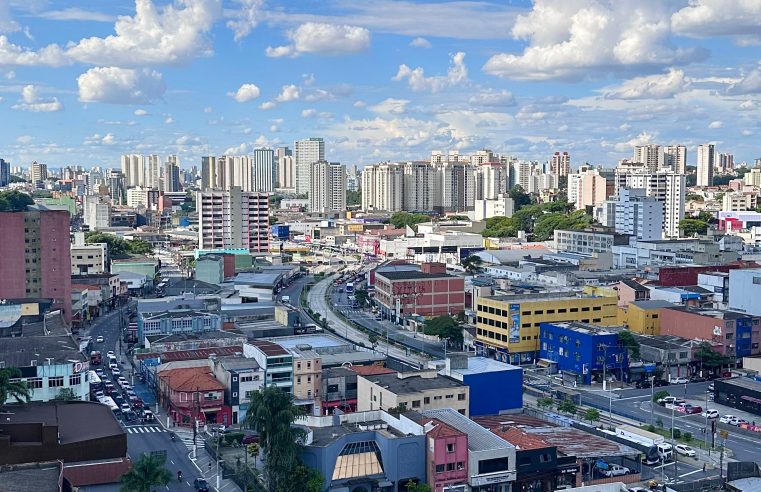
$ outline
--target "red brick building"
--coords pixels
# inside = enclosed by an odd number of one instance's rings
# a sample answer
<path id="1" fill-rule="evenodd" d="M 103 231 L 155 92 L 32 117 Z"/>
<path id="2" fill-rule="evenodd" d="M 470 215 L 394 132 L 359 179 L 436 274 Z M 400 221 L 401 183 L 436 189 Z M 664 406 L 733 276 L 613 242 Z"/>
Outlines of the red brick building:
<path id="1" fill-rule="evenodd" d="M 724 265 L 702 266 L 681 266 L 661 267 L 658 272 L 658 284 L 665 287 L 697 285 L 698 275 L 702 273 L 713 272 L 720 272 L 727 273 L 731 270 L 745 268 L 758 268 L 759 266 L 756 262 L 750 261 L 738 261 Z"/>
<path id="2" fill-rule="evenodd" d="M 230 425 L 232 421 L 232 412 L 230 407 L 225 405 L 225 400 L 224 396 L 225 386 L 215 378 L 207 366 L 164 370 L 158 373 L 160 393 L 164 406 L 176 425 L 183 426 L 190 426 L 197 418 L 199 425 L 212 424 L 219 424 Z"/>
<path id="3" fill-rule="evenodd" d="M 35 205 L 22 212 L 0 212 L 0 230 L 2 234 L 0 245 L 0 299 L 31 299 L 48 298 L 53 300 L 52 309 L 62 309 L 67 324 L 72 321 L 70 234 L 70 215 L 67 210 L 53 209 L 40 205 Z"/>
<path id="4" fill-rule="evenodd" d="M 445 265 L 440 263 L 428 263 L 422 265 L 421 271 L 380 271 L 375 273 L 375 300 L 379 303 L 381 311 L 388 318 L 399 322 L 412 314 L 427 317 L 434 317 L 448 314 L 455 315 L 465 310 L 464 279 L 446 273 Z"/>

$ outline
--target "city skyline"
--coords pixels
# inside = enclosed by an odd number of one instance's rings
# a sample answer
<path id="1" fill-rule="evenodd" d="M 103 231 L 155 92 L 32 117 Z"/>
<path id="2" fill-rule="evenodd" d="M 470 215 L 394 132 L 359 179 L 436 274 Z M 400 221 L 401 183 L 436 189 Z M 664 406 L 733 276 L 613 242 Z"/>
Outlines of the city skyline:
<path id="1" fill-rule="evenodd" d="M 493 2 L 374 2 L 351 4 L 334 0 L 318 5 L 257 0 L 139 0 L 135 3 L 100 1 L 95 12 L 82 2 L 38 1 L 0 5 L 0 111 L 7 122 L 0 143 L 11 166 L 29 167 L 34 159 L 55 169 L 71 165 L 119 167 L 121 154 L 177 154 L 183 167 L 199 166 L 203 155 L 252 154 L 257 147 L 293 146 L 295 140 L 324 137 L 326 159 L 349 166 L 427 158 L 432 150 L 472 152 L 484 147 L 523 159 L 549 160 L 555 151 L 569 151 L 574 168 L 585 161 L 611 168 L 640 144 L 687 145 L 687 165 L 696 165 L 698 144 L 715 144 L 716 153 L 733 153 L 736 165 L 755 160 L 761 88 L 756 45 L 761 35 L 761 6 L 708 0 L 668 2 L 516 1 L 507 6 Z"/>

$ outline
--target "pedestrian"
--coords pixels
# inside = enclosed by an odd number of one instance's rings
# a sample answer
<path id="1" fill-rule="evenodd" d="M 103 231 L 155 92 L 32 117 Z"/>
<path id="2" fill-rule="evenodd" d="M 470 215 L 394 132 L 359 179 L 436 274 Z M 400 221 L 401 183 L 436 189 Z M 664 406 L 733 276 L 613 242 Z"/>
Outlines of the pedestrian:
<path id="1" fill-rule="evenodd" d="M 211 472 L 212 468 L 212 462 L 210 461 L 209 460 L 208 467 L 209 472 Z"/>
<path id="2" fill-rule="evenodd" d="M 706 463 L 704 463 L 703 466 L 703 473 L 705 473 L 706 469 Z"/>

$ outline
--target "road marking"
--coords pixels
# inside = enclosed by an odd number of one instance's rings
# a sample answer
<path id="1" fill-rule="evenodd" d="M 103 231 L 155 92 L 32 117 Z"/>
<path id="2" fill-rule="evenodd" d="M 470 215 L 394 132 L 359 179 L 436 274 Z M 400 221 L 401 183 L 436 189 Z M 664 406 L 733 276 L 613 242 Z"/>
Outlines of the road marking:
<path id="1" fill-rule="evenodd" d="M 174 465 L 175 463 L 174 464 L 173 460 L 170 459 L 170 463 Z"/>
<path id="2" fill-rule="evenodd" d="M 700 472 L 702 472 L 702 469 L 697 469 L 695 470 L 678 476 L 681 478 L 684 477 Z"/>
<path id="3" fill-rule="evenodd" d="M 666 466 L 673 466 L 673 462 L 669 462 L 671 463 L 666 463 L 656 466 L 651 467 L 654 469 L 658 469 L 662 468 Z"/>

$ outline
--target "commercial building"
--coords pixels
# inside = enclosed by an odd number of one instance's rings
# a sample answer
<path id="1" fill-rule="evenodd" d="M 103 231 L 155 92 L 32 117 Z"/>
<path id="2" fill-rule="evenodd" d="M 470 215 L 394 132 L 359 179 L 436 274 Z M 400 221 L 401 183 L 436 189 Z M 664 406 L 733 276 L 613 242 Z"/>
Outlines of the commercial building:
<path id="1" fill-rule="evenodd" d="M 712 186 L 716 162 L 715 144 L 704 144 L 698 145 L 697 152 L 697 186 Z"/>
<path id="2" fill-rule="evenodd" d="M 564 479 L 568 468 L 575 468 L 562 463 L 558 456 L 557 447 L 550 444 L 539 436 L 532 434 L 521 428 L 509 425 L 503 425 L 490 429 L 493 433 L 502 438 L 516 447 L 517 475 L 513 490 L 533 490 L 539 492 L 549 492 L 561 489 L 563 485 L 568 482 Z"/>
<path id="3" fill-rule="evenodd" d="M 197 199 L 197 206 L 199 222 L 198 243 L 201 250 L 209 250 L 240 249 L 255 253 L 267 253 L 269 249 L 269 198 L 267 193 L 249 192 L 242 191 L 239 187 L 233 186 L 227 191 L 221 191 L 213 190 L 198 192 Z"/>
<path id="4" fill-rule="evenodd" d="M 421 418 L 420 423 L 424 425 L 426 432 L 426 444 L 427 482 L 432 491 L 439 492 L 457 490 L 466 490 L 469 475 L 468 466 L 468 434 L 433 418 Z"/>
<path id="5" fill-rule="evenodd" d="M 738 378 L 720 379 L 714 380 L 714 402 L 748 412 L 755 415 L 761 415 L 761 382 L 756 381 L 745 377 L 736 377 Z"/>
<path id="6" fill-rule="evenodd" d="M 70 246 L 71 266 L 72 275 L 102 274 L 107 272 L 109 267 L 108 248 L 106 243 L 85 244 L 84 239 L 84 233 L 74 233 L 74 243 Z"/>
<path id="7" fill-rule="evenodd" d="M 311 213 L 330 214 L 338 214 L 346 211 L 346 166 L 336 162 L 328 162 L 324 160 L 320 160 L 311 164 L 309 178 L 309 209 Z"/>
<path id="8" fill-rule="evenodd" d="M 661 309 L 675 306 L 668 301 L 658 300 L 643 300 L 641 301 L 633 301 L 624 306 L 619 306 L 619 322 L 624 325 L 632 332 L 645 335 L 661 335 Z"/>
<path id="9" fill-rule="evenodd" d="M 208 360 L 216 379 L 225 386 L 225 402 L 231 409 L 232 417 L 231 424 L 237 424 L 244 421 L 254 393 L 264 387 L 264 373 L 254 359 L 242 357 L 222 357 Z"/>
<path id="10" fill-rule="evenodd" d="M 647 196 L 653 197 L 664 204 L 663 236 L 667 238 L 676 238 L 680 237 L 679 223 L 684 217 L 686 182 L 685 176 L 666 170 L 659 171 L 655 173 L 616 168 L 615 181 L 616 190 L 623 188 L 640 188 L 645 190 Z"/>
<path id="11" fill-rule="evenodd" d="M 3 234 L 3 240 L 0 244 L 0 299 L 25 299 L 48 298 L 53 299 L 53 309 L 62 309 L 65 321 L 70 323 L 72 315 L 71 300 L 70 216 L 68 211 L 39 205 L 34 205 L 21 212 L 0 212 L 0 230 Z"/>
<path id="12" fill-rule="evenodd" d="M 148 313 L 150 312 L 139 312 L 137 319 L 137 332 L 138 340 L 142 341 L 144 337 L 162 334 L 177 334 L 196 333 L 212 331 L 217 331 L 222 329 L 222 320 L 220 315 L 215 313 L 197 311 L 190 309 L 180 309 L 168 311 Z"/>
<path id="13" fill-rule="evenodd" d="M 729 272 L 729 308 L 733 310 L 755 316 L 761 316 L 761 303 L 758 302 L 761 297 L 761 269 L 754 268 L 752 269 L 734 269 Z"/>
<path id="14" fill-rule="evenodd" d="M 721 211 L 719 214 L 719 223 L 718 228 L 727 232 L 734 231 L 744 231 L 761 226 L 761 213 L 753 211 L 736 212 L 734 211 Z"/>
<path id="15" fill-rule="evenodd" d="M 159 392 L 163 406 L 174 423 L 179 426 L 190 427 L 197 421 L 202 425 L 215 424 L 231 425 L 232 421 L 231 408 L 225 404 L 225 386 L 215 378 L 213 373 L 208 366 L 159 370 L 157 374 L 159 382 Z"/>
<path id="16" fill-rule="evenodd" d="M 628 367 L 628 350 L 619 340 L 618 334 L 593 325 L 583 323 L 573 322 L 571 323 L 542 323 L 540 327 L 540 358 L 555 362 L 558 370 L 562 371 L 564 381 L 569 381 L 580 384 L 589 384 L 593 381 L 603 381 L 603 367 L 607 371 L 606 380 L 608 375 L 623 379 L 623 370 Z"/>
<path id="17" fill-rule="evenodd" d="M 311 189 L 310 185 L 310 181 L 312 170 L 312 163 L 325 160 L 325 147 L 323 138 L 309 138 L 295 141 L 294 146 L 295 183 L 296 193 L 301 194 L 310 193 Z"/>
<path id="18" fill-rule="evenodd" d="M 554 247 L 559 251 L 584 254 L 604 253 L 609 252 L 614 245 L 621 245 L 629 243 L 629 236 L 618 234 L 612 231 L 608 232 L 601 230 L 568 230 L 556 229 L 554 232 Z"/>
<path id="19" fill-rule="evenodd" d="M 243 345 L 245 357 L 254 358 L 264 372 L 264 385 L 269 386 L 274 385 L 292 394 L 293 386 L 293 366 L 294 358 L 291 352 L 290 352 L 277 343 L 265 340 L 254 340 Z"/>
<path id="20" fill-rule="evenodd" d="M 574 291 L 530 294 L 518 294 L 479 298 L 476 305 L 476 349 L 478 354 L 513 364 L 527 363 L 532 362 L 539 357 L 539 331 L 540 323 L 579 321 L 604 326 L 615 326 L 617 322 L 617 298 L 610 297 L 583 296 Z"/>
<path id="21" fill-rule="evenodd" d="M 361 376 L 357 377 L 357 411 L 400 409 L 419 411 L 442 408 L 451 408 L 467 416 L 469 412 L 469 388 L 462 383 L 450 378 L 440 375 L 434 370 L 424 371 Z"/>
<path id="22" fill-rule="evenodd" d="M 443 264 L 423 264 L 421 271 L 400 271 L 376 272 L 374 283 L 376 288 L 375 299 L 379 306 L 382 313 L 387 317 L 399 323 L 411 315 L 430 317 L 449 314 L 454 315 L 464 311 L 464 279 L 447 274 Z"/>

